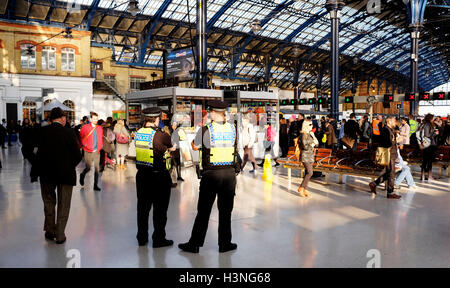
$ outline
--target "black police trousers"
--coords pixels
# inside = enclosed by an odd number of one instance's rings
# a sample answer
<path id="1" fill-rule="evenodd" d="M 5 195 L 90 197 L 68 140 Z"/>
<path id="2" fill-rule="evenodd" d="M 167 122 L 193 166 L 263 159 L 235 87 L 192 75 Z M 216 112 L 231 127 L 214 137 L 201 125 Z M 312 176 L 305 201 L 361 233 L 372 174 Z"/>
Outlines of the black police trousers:
<path id="1" fill-rule="evenodd" d="M 233 209 L 236 183 L 236 177 L 234 168 L 225 168 L 227 169 L 214 170 L 210 170 L 203 172 L 200 184 L 200 189 L 197 209 L 198 211 L 194 224 L 190 240 L 189 241 L 192 245 L 202 247 L 204 243 L 211 211 L 217 195 L 217 204 L 219 212 L 218 242 L 219 246 L 229 244 L 231 241 L 232 236 L 231 229 L 231 214 Z"/>
<path id="2" fill-rule="evenodd" d="M 160 241 L 164 240 L 166 235 L 165 230 L 167 219 L 167 213 L 171 192 L 171 178 L 168 171 L 155 171 L 152 169 L 139 169 L 136 175 L 137 201 L 137 222 L 138 228 L 137 237 L 139 241 L 148 241 L 148 230 L 149 214 L 153 205 L 153 221 L 154 231 L 152 235 L 153 241 Z"/>

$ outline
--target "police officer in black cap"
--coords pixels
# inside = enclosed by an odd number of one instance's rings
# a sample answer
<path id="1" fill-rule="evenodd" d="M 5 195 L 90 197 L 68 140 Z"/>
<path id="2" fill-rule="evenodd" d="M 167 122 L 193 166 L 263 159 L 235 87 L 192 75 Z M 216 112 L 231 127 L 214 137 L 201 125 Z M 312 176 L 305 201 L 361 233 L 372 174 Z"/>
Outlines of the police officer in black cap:
<path id="1" fill-rule="evenodd" d="M 137 218 L 138 226 L 137 239 L 140 246 L 146 245 L 148 241 L 148 229 L 149 213 L 153 205 L 153 219 L 154 231 L 152 237 L 154 248 L 169 246 L 173 245 L 173 241 L 166 239 L 165 227 L 167 220 L 167 212 L 170 198 L 172 181 L 168 170 L 170 169 L 168 156 L 170 151 L 174 151 L 177 148 L 171 144 L 171 137 L 158 129 L 161 113 L 161 109 L 157 107 L 143 109 L 143 113 L 145 117 L 143 128 L 139 129 L 135 136 L 136 150 L 136 166 L 138 170 L 136 177 L 137 199 Z"/>
<path id="2" fill-rule="evenodd" d="M 225 252 L 237 249 L 237 245 L 231 242 L 232 237 L 231 228 L 231 215 L 233 208 L 236 184 L 237 150 L 237 140 L 236 127 L 232 124 L 226 122 L 225 112 L 228 105 L 222 101 L 215 100 L 208 102 L 212 122 L 199 130 L 193 142 L 192 147 L 196 150 L 200 150 L 200 157 L 199 161 L 202 167 L 202 173 L 198 203 L 198 213 L 195 220 L 190 240 L 186 243 L 179 244 L 179 248 L 186 252 L 199 253 L 199 247 L 203 246 L 208 226 L 212 206 L 215 201 L 217 195 L 218 200 L 219 218 L 218 240 L 219 248 L 219 252 Z"/>

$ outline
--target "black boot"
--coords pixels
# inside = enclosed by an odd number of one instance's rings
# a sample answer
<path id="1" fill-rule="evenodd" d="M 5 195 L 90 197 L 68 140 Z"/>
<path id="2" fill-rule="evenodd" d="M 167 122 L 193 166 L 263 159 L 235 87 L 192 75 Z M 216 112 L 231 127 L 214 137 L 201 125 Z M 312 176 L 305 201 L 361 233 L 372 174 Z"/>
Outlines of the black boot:
<path id="1" fill-rule="evenodd" d="M 83 171 L 80 175 L 80 185 L 83 186 L 84 186 L 85 173 L 84 175 Z"/>
<path id="2" fill-rule="evenodd" d="M 182 250 L 186 252 L 195 253 L 199 253 L 199 247 L 194 245 L 189 242 L 185 242 L 187 243 L 182 243 L 177 246 Z"/>
<path id="3" fill-rule="evenodd" d="M 101 191 L 101 189 L 102 188 L 98 187 L 98 178 L 99 174 L 96 172 L 95 171 L 94 178 L 94 191 Z"/>

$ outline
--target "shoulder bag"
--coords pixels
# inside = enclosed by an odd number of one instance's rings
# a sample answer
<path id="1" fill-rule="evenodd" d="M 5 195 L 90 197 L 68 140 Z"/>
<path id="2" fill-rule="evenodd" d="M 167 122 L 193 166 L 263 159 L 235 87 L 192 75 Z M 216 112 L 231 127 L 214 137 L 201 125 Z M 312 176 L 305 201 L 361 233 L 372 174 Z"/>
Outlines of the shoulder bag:
<path id="1" fill-rule="evenodd" d="M 390 148 L 378 147 L 376 151 L 376 158 L 375 160 L 376 164 L 383 166 L 389 166 L 390 160 Z"/>

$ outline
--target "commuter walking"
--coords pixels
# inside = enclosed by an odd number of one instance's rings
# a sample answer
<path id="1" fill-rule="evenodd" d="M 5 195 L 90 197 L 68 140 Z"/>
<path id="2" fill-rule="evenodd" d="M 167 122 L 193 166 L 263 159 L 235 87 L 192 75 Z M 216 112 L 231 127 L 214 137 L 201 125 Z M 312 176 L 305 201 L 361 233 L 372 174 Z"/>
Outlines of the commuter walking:
<path id="1" fill-rule="evenodd" d="M 24 119 L 22 129 L 21 128 L 20 140 L 22 144 L 21 150 L 24 159 L 28 159 L 28 160 L 32 165 L 35 158 L 33 152 L 35 146 L 37 141 L 36 136 L 35 129 L 30 123 L 29 119 Z"/>
<path id="2" fill-rule="evenodd" d="M 326 148 L 334 150 L 336 150 L 337 140 L 334 128 L 330 122 L 326 122 L 325 125 L 325 130 L 324 134 L 327 137 Z"/>
<path id="3" fill-rule="evenodd" d="M 181 160 L 180 145 L 180 141 L 182 141 L 181 137 L 184 136 L 184 132 L 177 121 L 176 122 L 174 118 L 172 119 L 172 123 L 171 125 L 172 131 L 171 135 L 172 143 L 176 148 L 173 152 L 171 152 L 173 167 L 175 169 L 177 176 L 176 180 L 180 181 L 184 181 L 184 180 L 181 175 Z M 176 182 L 172 185 L 175 186 Z"/>
<path id="4" fill-rule="evenodd" d="M 301 151 L 301 160 L 305 169 L 305 174 L 302 182 L 299 188 L 298 187 L 298 192 L 301 197 L 306 197 L 311 198 L 311 194 L 306 190 L 308 186 L 310 180 L 313 174 L 314 152 L 314 148 L 319 145 L 319 143 L 313 132 L 313 124 L 311 120 L 304 120 L 302 124 L 301 136 L 299 138 L 298 144 Z"/>
<path id="5" fill-rule="evenodd" d="M 2 149 L 6 149 L 5 143 L 6 139 L 7 131 L 7 127 L 6 120 L 4 119 L 2 119 L 2 123 L 0 125 L 0 140 L 2 148 Z"/>
<path id="6" fill-rule="evenodd" d="M 361 137 L 360 141 L 368 144 L 371 138 L 373 129 L 372 128 L 369 122 L 368 116 L 369 115 L 365 114 L 362 119 L 363 120 L 361 126 Z"/>
<path id="7" fill-rule="evenodd" d="M 351 113 L 350 115 L 350 119 L 346 122 L 344 129 L 344 137 L 342 140 L 347 147 L 352 150 L 355 151 L 357 147 L 358 137 L 361 133 L 358 123 L 356 121 L 356 117 L 355 113 Z"/>
<path id="8" fill-rule="evenodd" d="M 105 122 L 101 125 L 103 129 L 103 147 L 102 152 L 103 157 L 101 157 L 101 167 L 100 172 L 104 172 L 103 171 L 106 165 L 106 161 L 107 159 L 111 159 L 115 151 L 115 146 L 114 142 L 116 138 L 112 128 L 111 125 L 112 122 Z"/>
<path id="9" fill-rule="evenodd" d="M 434 180 L 432 176 L 432 166 L 435 156 L 437 148 L 437 144 L 436 139 L 439 134 L 439 130 L 435 127 L 434 118 L 433 114 L 427 114 L 424 119 L 423 123 L 419 129 L 420 133 L 418 134 L 422 137 L 418 138 L 417 139 L 420 147 L 423 148 L 423 159 L 421 167 L 421 181 L 426 180 Z M 430 144 L 425 144 L 428 142 Z"/>
<path id="10" fill-rule="evenodd" d="M 7 125 L 8 141 L 8 146 L 12 146 L 12 141 L 13 135 L 16 135 L 17 129 L 17 127 L 15 121 L 11 119 Z"/>
<path id="11" fill-rule="evenodd" d="M 402 197 L 394 193 L 395 169 L 395 163 L 397 159 L 397 139 L 396 134 L 394 130 L 396 123 L 395 117 L 391 116 L 386 119 L 386 124 L 380 132 L 380 138 L 379 147 L 389 149 L 389 161 L 388 165 L 384 168 L 381 174 L 375 181 L 370 183 L 369 186 L 372 194 L 376 194 L 376 187 L 382 182 L 387 182 L 387 198 L 392 199 L 399 199 Z"/>
<path id="12" fill-rule="evenodd" d="M 39 133 L 38 148 L 36 159 L 33 164 L 31 172 L 31 181 L 36 182 L 38 178 L 40 179 L 41 193 L 44 204 L 45 224 L 44 223 L 45 238 L 49 240 L 56 240 L 56 244 L 63 244 L 66 240 L 65 229 L 69 216 L 73 186 L 76 186 L 76 173 L 75 168 L 81 160 L 81 156 L 74 131 L 64 127 L 66 123 L 66 117 L 63 111 L 59 108 L 53 108 L 50 113 L 50 117 L 52 124 L 42 128 Z"/>
<path id="13" fill-rule="evenodd" d="M 116 141 L 116 152 L 115 150 L 116 158 L 116 162 L 118 166 L 119 169 L 127 169 L 127 166 L 125 164 L 125 159 L 129 152 L 129 148 L 130 136 L 129 132 L 126 128 L 124 124 L 124 120 L 120 119 L 117 123 L 114 128 L 114 132 Z"/>
<path id="14" fill-rule="evenodd" d="M 402 150 L 404 145 L 409 145 L 410 143 L 410 127 L 408 123 L 408 118 L 402 118 L 401 121 L 400 131 L 400 135 L 402 138 L 402 139 L 399 144 L 400 146 L 400 150 Z"/>
<path id="15" fill-rule="evenodd" d="M 244 116 L 243 123 L 243 127 L 241 133 L 242 140 L 243 142 L 242 144 L 244 148 L 244 155 L 241 170 L 243 170 L 246 165 L 247 162 L 250 161 L 252 165 L 253 169 L 248 172 L 253 173 L 256 171 L 256 161 L 253 154 L 253 147 L 256 141 L 256 134 L 255 129 L 253 125 L 250 121 L 250 114 L 248 113 Z"/>
<path id="16" fill-rule="evenodd" d="M 345 127 L 346 119 L 342 119 L 341 124 L 339 129 L 338 144 L 339 149 L 343 149 L 343 147 L 342 138 L 344 137 L 344 133 Z"/>
<path id="17" fill-rule="evenodd" d="M 84 182 L 86 174 L 90 171 L 93 161 L 95 170 L 94 173 L 94 191 L 101 191 L 101 189 L 98 185 L 100 157 L 100 152 L 103 146 L 103 128 L 97 125 L 98 121 L 98 114 L 94 112 L 90 112 L 90 123 L 85 125 L 81 129 L 80 134 L 81 142 L 84 152 L 84 158 L 86 167 L 80 175 L 80 185 L 84 187 Z"/>
<path id="18" fill-rule="evenodd" d="M 287 157 L 288 152 L 289 148 L 288 137 L 288 125 L 286 119 L 283 117 L 281 117 L 280 122 L 279 144 L 282 153 L 281 157 L 283 158 Z"/>

